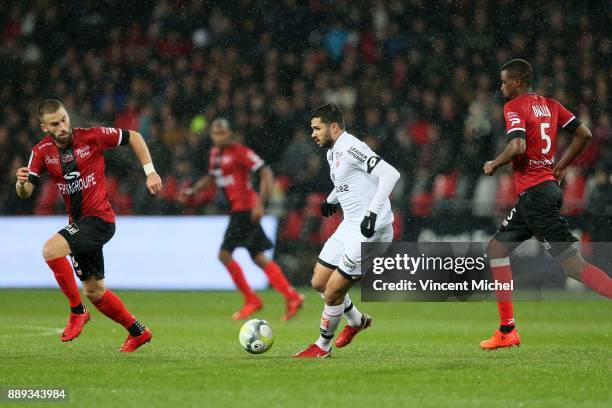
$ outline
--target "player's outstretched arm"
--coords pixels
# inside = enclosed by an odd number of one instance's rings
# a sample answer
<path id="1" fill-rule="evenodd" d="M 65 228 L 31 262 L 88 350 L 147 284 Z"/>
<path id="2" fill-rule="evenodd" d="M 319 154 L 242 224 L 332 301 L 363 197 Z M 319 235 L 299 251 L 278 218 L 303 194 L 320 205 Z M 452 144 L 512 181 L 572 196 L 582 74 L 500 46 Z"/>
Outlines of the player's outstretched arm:
<path id="1" fill-rule="evenodd" d="M 147 146 L 143 138 L 140 133 L 130 130 L 129 132 L 130 136 L 129 143 L 142 166 L 147 177 L 146 183 L 147 187 L 151 194 L 156 194 L 162 190 L 162 182 L 160 177 L 155 170 L 153 165 L 151 156 Z"/>
<path id="2" fill-rule="evenodd" d="M 555 177 L 560 182 L 563 178 L 565 170 L 571 163 L 582 151 L 587 144 L 592 138 L 592 134 L 588 127 L 582 124 L 574 131 L 574 135 L 571 143 L 564 153 L 562 157 L 556 164 L 553 169 L 553 173 Z"/>
<path id="3" fill-rule="evenodd" d="M 501 167 L 512 161 L 516 157 L 521 155 L 525 152 L 526 148 L 526 140 L 522 137 L 515 137 L 509 141 L 503 151 L 498 157 L 491 161 L 486 162 L 483 167 L 484 174 L 490 176 L 494 174 L 497 168 Z"/>
<path id="4" fill-rule="evenodd" d="M 27 167 L 22 167 L 17 170 L 16 176 L 17 180 L 16 185 L 16 192 L 19 197 L 23 199 L 26 199 L 30 197 L 35 187 L 34 184 L 30 183 L 28 180 L 29 175 L 29 171 Z"/>

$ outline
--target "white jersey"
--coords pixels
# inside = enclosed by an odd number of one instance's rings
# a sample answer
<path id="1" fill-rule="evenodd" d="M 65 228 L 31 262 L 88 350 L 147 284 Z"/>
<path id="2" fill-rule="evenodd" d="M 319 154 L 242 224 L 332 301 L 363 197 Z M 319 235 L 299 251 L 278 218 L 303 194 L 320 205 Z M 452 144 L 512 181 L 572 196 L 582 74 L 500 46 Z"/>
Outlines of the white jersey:
<path id="1" fill-rule="evenodd" d="M 332 147 L 327 153 L 327 159 L 330 166 L 330 174 L 338 201 L 341 205 L 345 222 L 356 225 L 360 225 L 376 193 L 378 185 L 378 178 L 372 175 L 372 171 L 381 160 L 366 144 L 347 132 L 345 130 L 337 139 Z M 381 209 L 377 214 L 376 229 L 383 228 L 393 222 L 393 214 L 388 196 Z"/>

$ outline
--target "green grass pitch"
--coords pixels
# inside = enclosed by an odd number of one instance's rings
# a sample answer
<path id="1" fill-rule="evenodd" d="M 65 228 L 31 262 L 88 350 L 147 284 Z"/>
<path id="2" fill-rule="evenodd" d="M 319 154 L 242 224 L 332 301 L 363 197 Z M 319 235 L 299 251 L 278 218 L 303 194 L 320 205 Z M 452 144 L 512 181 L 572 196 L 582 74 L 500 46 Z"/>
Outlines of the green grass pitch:
<path id="1" fill-rule="evenodd" d="M 153 341 L 129 356 L 116 352 L 127 334 L 123 329 L 96 311 L 80 337 L 69 343 L 60 343 L 57 333 L 67 318 L 66 302 L 57 290 L 0 290 L 0 387 L 63 387 L 69 389 L 70 401 L 45 406 L 127 407 L 168 406 L 247 407 L 340 406 L 362 407 L 523 406 L 527 407 L 612 406 L 612 301 L 537 302 L 516 303 L 515 310 L 523 345 L 519 348 L 485 352 L 478 349 L 478 342 L 491 334 L 498 322 L 496 306 L 494 302 L 440 303 L 355 303 L 374 317 L 373 326 L 346 348 L 334 351 L 331 359 L 303 361 L 289 357 L 316 339 L 322 301 L 312 290 L 303 289 L 308 295 L 306 305 L 294 321 L 286 322 L 280 320 L 284 305 L 277 293 L 263 292 L 265 307 L 256 317 L 268 319 L 275 331 L 275 345 L 264 355 L 251 355 L 242 350 L 237 339 L 240 323 L 230 320 L 231 313 L 240 306 L 241 296 L 232 292 L 171 292 L 117 291 L 128 306 L 154 333 Z M 24 406 L 24 402 L 10 405 L 0 400 L 0 406 Z"/>

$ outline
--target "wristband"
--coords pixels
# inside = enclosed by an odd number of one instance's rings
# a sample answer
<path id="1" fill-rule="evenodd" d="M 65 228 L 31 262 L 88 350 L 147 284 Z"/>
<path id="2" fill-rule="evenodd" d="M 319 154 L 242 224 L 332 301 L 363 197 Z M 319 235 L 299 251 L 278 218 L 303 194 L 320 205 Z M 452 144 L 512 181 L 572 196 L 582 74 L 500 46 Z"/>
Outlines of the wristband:
<path id="1" fill-rule="evenodd" d="M 143 168 L 146 176 L 150 175 L 150 174 L 155 172 L 155 169 L 153 164 L 152 162 L 144 165 Z"/>

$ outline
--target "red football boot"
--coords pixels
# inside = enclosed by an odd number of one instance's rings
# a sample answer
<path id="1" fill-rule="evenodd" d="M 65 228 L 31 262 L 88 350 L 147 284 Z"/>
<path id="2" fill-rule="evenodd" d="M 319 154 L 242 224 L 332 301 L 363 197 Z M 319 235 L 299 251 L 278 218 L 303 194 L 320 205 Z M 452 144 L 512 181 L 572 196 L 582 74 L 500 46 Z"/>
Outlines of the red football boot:
<path id="1" fill-rule="evenodd" d="M 65 328 L 61 335 L 61 341 L 64 342 L 70 341 L 79 336 L 86 323 L 90 320 L 90 314 L 86 309 L 84 314 L 79 314 L 71 313 L 69 319 Z"/>
<path id="2" fill-rule="evenodd" d="M 359 332 L 366 329 L 370 326 L 372 322 L 372 318 L 367 314 L 363 314 L 362 317 L 360 326 L 353 327 L 346 325 L 342 332 L 338 336 L 336 339 L 335 344 L 337 348 L 341 348 L 347 346 Z"/>
<path id="3" fill-rule="evenodd" d="M 326 358 L 331 356 L 331 348 L 329 351 L 325 351 L 315 344 L 310 344 L 307 348 L 293 356 L 296 358 Z"/>
<path id="4" fill-rule="evenodd" d="M 146 327 L 142 334 L 138 336 L 133 336 L 129 335 L 122 346 L 119 350 L 119 352 L 133 352 L 141 346 L 150 341 L 152 337 L 151 331 Z"/>
<path id="5" fill-rule="evenodd" d="M 262 309 L 263 305 L 262 301 L 258 298 L 256 298 L 247 301 L 241 309 L 233 314 L 232 317 L 233 320 L 242 320 L 247 318 L 258 310 Z"/>
<path id="6" fill-rule="evenodd" d="M 287 305 L 286 306 L 287 310 L 282 319 L 286 321 L 291 319 L 299 310 L 303 305 L 305 299 L 303 295 L 299 294 L 287 301 Z"/>

